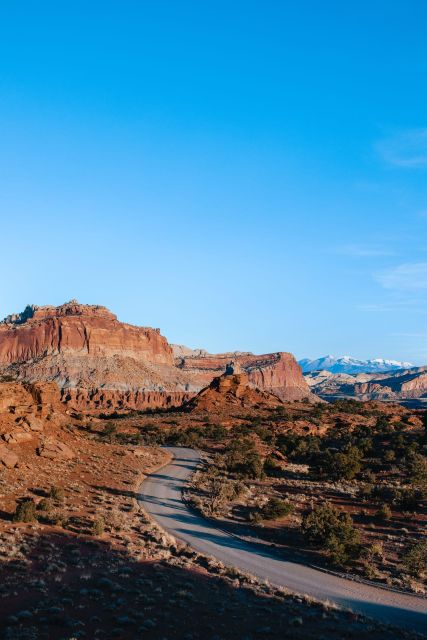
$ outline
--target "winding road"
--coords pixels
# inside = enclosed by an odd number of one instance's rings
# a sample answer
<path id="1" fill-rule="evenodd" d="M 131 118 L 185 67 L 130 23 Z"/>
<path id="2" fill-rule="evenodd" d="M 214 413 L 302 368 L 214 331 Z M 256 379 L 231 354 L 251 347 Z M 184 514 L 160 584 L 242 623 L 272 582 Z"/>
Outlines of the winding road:
<path id="1" fill-rule="evenodd" d="M 427 600 L 417 597 L 345 579 L 290 560 L 280 559 L 259 545 L 246 542 L 218 528 L 211 522 L 196 514 L 186 506 L 182 499 L 182 491 L 200 461 L 200 455 L 192 449 L 181 447 L 167 447 L 173 456 L 173 461 L 146 478 L 141 487 L 139 501 L 160 526 L 176 538 L 186 543 L 199 552 L 215 557 L 227 566 L 235 567 L 250 573 L 275 585 L 286 587 L 297 593 L 309 595 L 323 601 L 328 600 L 381 621 L 423 633 L 427 633 Z"/>

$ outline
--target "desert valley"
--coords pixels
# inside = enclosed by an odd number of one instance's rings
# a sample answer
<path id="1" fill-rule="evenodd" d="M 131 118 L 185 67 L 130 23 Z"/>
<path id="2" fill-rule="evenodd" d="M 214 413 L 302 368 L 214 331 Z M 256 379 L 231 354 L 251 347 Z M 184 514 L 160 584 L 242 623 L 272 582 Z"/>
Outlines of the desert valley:
<path id="1" fill-rule="evenodd" d="M 427 396 L 426 367 L 362 373 L 304 372 L 289 352 L 254 355 L 248 352 L 213 354 L 169 343 L 159 330 L 121 323 L 106 307 L 80 304 L 75 300 L 57 307 L 30 306 L 0 323 L 0 627 L 3 638 L 183 638 L 187 640 L 239 638 L 411 638 L 422 632 L 426 598 L 427 450 L 427 412 L 404 404 L 405 400 Z M 210 553 L 172 526 L 161 527 L 155 505 L 168 503 L 140 485 L 151 472 L 163 492 L 165 473 L 173 474 L 173 460 L 183 451 L 197 452 L 193 469 L 171 509 L 187 513 L 188 527 L 214 527 L 226 537 Z M 265 574 L 228 561 L 224 548 L 233 540 L 243 548 L 280 564 L 291 561 L 296 583 L 290 583 L 285 569 L 276 582 Z M 326 581 L 335 581 L 339 590 L 353 584 L 355 602 L 326 594 Z M 312 571 L 312 586 L 304 589 L 300 572 Z M 372 597 L 384 606 L 372 607 Z"/>

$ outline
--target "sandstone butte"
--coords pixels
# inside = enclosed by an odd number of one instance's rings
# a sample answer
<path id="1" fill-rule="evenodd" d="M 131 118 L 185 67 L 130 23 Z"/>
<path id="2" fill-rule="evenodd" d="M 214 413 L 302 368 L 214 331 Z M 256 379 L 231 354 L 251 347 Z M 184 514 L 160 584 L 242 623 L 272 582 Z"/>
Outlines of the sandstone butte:
<path id="1" fill-rule="evenodd" d="M 226 411 L 228 414 L 235 408 L 239 409 L 244 408 L 274 408 L 284 404 L 276 395 L 262 390 L 250 384 L 248 374 L 244 372 L 241 366 L 234 361 L 227 365 L 225 372 L 221 376 L 213 378 L 209 385 L 203 389 L 193 398 L 183 405 L 184 410 L 191 412 L 203 412 L 216 413 Z"/>
<path id="2" fill-rule="evenodd" d="M 231 359 L 241 366 L 251 385 L 277 396 L 282 400 L 316 399 L 310 390 L 295 359 L 291 354 L 282 352 L 260 355 L 236 352 L 215 355 L 171 345 L 158 329 L 135 326 L 121 322 L 107 308 L 97 305 L 82 305 L 73 300 L 60 306 L 28 306 L 23 313 L 9 316 L 0 324 L 0 373 L 25 383 L 54 382 L 59 387 L 61 401 L 79 410 L 140 409 L 178 406 L 187 401 L 224 372 L 227 364 Z"/>

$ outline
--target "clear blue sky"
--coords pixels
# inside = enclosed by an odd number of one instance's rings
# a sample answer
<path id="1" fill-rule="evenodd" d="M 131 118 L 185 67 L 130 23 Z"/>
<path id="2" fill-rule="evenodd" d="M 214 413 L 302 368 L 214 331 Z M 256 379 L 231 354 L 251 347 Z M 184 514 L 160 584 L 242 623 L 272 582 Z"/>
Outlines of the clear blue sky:
<path id="1" fill-rule="evenodd" d="M 172 341 L 213 350 L 249 349 L 258 352 L 289 349 L 299 357 L 329 353 L 402 358 L 421 364 L 427 362 L 427 7 L 425 0 L 337 0 L 129 1 L 28 1 L 0 3 L 0 239 L 1 245 L 0 316 L 20 310 L 28 303 L 58 304 L 71 298 L 108 305 L 123 321 L 158 327 Z"/>

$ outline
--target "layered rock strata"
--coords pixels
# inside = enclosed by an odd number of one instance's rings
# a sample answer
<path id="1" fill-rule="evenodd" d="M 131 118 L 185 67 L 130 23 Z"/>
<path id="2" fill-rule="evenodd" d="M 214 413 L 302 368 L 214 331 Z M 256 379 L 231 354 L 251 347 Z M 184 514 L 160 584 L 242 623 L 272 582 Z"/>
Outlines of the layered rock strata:
<path id="1" fill-rule="evenodd" d="M 105 307 L 97 305 L 82 305 L 73 300 L 58 307 L 48 306 L 42 307 L 28 306 L 23 313 L 10 316 L 0 323 L 0 374 L 12 376 L 16 380 L 30 383 L 40 381 L 55 382 L 59 388 L 61 401 L 80 410 L 100 410 L 166 408 L 181 405 L 225 371 L 226 364 L 230 361 L 230 354 L 211 355 L 202 350 L 193 351 L 182 346 L 173 348 L 158 329 L 135 326 L 121 322 Z M 290 353 L 275 353 L 258 356 L 237 351 L 233 356 L 248 376 L 249 383 L 287 400 L 298 400 L 304 397 L 313 398 L 303 377 L 300 368 Z"/>

